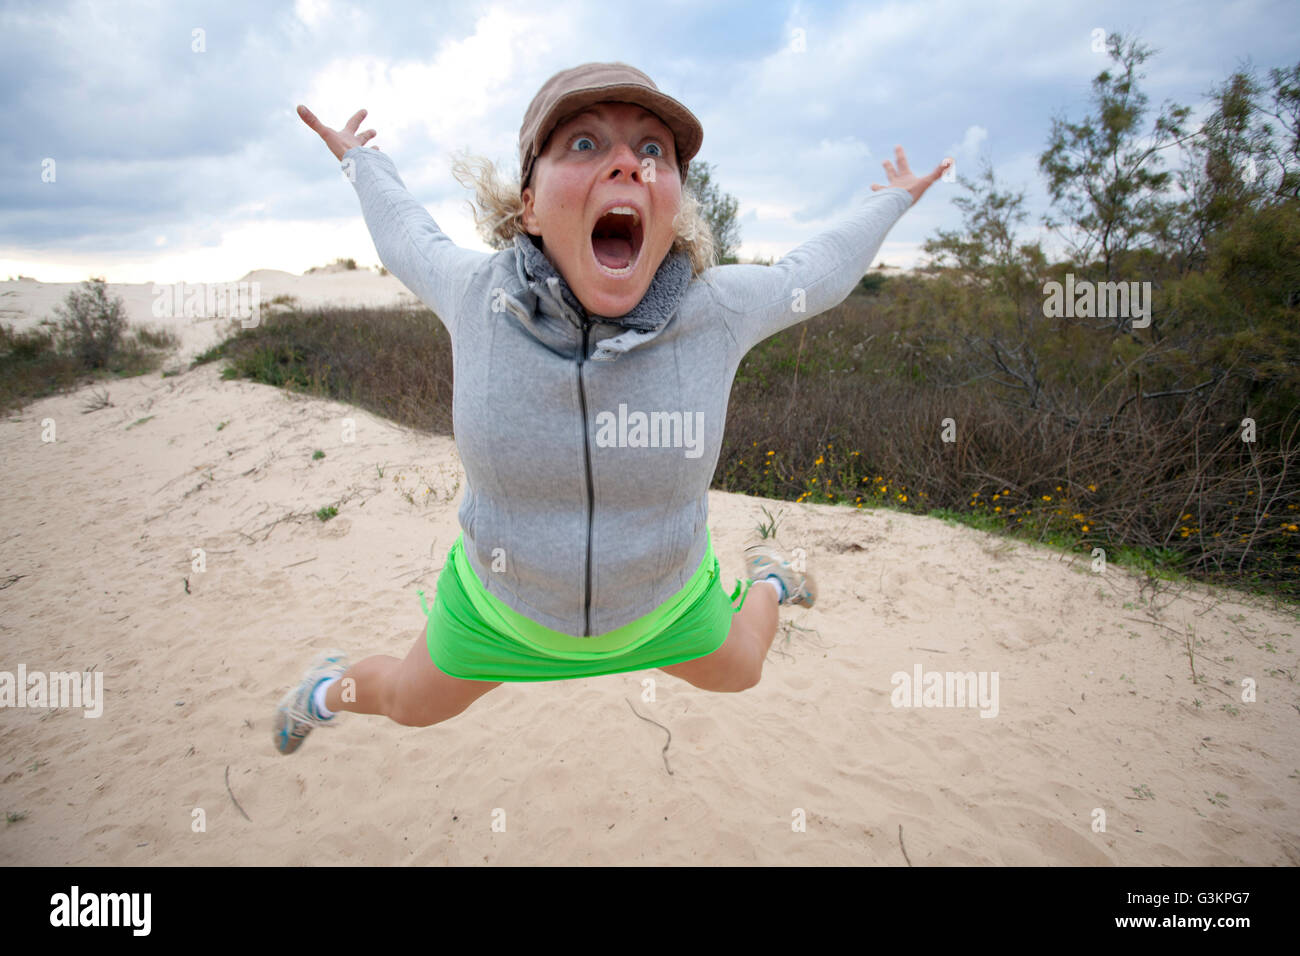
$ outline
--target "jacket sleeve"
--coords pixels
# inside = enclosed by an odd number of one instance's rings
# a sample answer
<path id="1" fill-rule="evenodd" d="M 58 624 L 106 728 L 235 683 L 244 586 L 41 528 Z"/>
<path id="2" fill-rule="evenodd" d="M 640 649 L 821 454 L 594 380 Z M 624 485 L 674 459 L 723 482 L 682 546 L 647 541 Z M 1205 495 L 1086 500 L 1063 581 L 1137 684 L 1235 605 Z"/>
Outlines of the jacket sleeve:
<path id="1" fill-rule="evenodd" d="M 772 265 L 746 264 L 724 265 L 708 270 L 705 275 L 714 292 L 722 319 L 738 346 L 740 358 L 761 341 L 789 327 L 828 310 L 844 301 L 869 269 L 888 232 L 914 202 L 909 192 L 897 186 L 875 192 L 841 223 L 807 241 Z"/>
<path id="2" fill-rule="evenodd" d="M 455 341 L 460 306 L 474 273 L 491 258 L 491 254 L 458 247 L 445 235 L 425 208 L 411 196 L 400 177 L 391 158 L 381 151 L 363 147 L 353 147 L 344 153 L 341 165 L 359 196 L 364 219 L 374 242 L 381 263 L 423 303 L 433 310 Z"/>

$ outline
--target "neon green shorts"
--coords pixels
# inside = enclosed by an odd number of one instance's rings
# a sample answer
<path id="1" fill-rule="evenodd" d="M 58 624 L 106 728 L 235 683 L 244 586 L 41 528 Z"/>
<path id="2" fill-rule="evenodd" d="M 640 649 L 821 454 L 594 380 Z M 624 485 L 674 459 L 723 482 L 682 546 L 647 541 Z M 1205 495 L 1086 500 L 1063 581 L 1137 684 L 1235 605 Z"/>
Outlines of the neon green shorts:
<path id="1" fill-rule="evenodd" d="M 464 554 L 462 534 L 454 543 L 438 580 L 433 608 L 428 607 L 422 590 L 418 592 L 427 621 L 426 641 L 433 663 L 446 674 L 460 679 L 509 682 L 562 680 L 648 669 L 684 662 L 713 653 L 727 640 L 732 615 L 741 609 L 751 581 L 739 581 L 729 597 L 723 587 L 710 533 L 703 562 L 682 590 L 648 614 L 604 635 L 582 638 L 551 630 L 520 614 L 485 589 Z M 731 607 L 738 596 L 742 599 L 739 607 Z"/>

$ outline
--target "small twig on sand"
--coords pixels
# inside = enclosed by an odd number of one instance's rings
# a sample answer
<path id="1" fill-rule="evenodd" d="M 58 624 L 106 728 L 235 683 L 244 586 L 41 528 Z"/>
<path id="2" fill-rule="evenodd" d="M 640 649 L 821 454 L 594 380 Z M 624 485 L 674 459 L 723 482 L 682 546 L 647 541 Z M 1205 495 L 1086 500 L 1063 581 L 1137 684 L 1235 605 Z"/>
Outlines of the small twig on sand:
<path id="1" fill-rule="evenodd" d="M 225 780 L 227 791 L 233 803 L 246 820 L 251 821 L 247 814 L 234 796 L 229 784 L 229 765 L 227 765 L 225 771 Z"/>
<path id="2" fill-rule="evenodd" d="M 1189 627 L 1185 640 L 1185 644 L 1189 659 L 1189 665 L 1192 675 L 1193 684 L 1196 685 L 1198 681 L 1194 666 L 1194 652 L 1193 648 L 1194 642 L 1194 633 Z"/>
<path id="3" fill-rule="evenodd" d="M 900 823 L 898 833 L 900 848 L 909 867 L 912 866 L 910 859 L 907 854 L 903 843 L 902 826 Z"/>
<path id="4" fill-rule="evenodd" d="M 1184 636 L 1178 630 L 1168 625 L 1161 622 L 1148 619 L 1141 619 L 1129 617 L 1125 617 L 1124 619 L 1144 624 L 1162 627 L 1173 632 L 1181 637 Z"/>
<path id="5" fill-rule="evenodd" d="M 673 776 L 673 772 L 668 764 L 667 754 L 671 741 L 671 731 L 663 725 L 653 720 L 638 713 L 629 699 L 625 698 L 633 712 L 637 716 L 641 719 L 654 724 L 664 730 L 668 735 L 668 739 L 663 749 L 663 757 L 666 769 L 669 774 Z"/>

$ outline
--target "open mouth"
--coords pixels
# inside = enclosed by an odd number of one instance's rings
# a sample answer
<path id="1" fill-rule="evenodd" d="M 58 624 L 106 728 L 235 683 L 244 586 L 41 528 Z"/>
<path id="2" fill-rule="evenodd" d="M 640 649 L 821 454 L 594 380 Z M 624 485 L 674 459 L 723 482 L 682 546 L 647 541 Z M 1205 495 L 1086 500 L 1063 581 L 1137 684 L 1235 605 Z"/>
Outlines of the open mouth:
<path id="1" fill-rule="evenodd" d="M 633 207 L 624 205 L 606 210 L 596 222 L 591 235 L 593 255 L 599 267 L 605 274 L 616 277 L 628 275 L 632 272 L 639 258 L 644 236 L 644 229 L 640 216 Z"/>

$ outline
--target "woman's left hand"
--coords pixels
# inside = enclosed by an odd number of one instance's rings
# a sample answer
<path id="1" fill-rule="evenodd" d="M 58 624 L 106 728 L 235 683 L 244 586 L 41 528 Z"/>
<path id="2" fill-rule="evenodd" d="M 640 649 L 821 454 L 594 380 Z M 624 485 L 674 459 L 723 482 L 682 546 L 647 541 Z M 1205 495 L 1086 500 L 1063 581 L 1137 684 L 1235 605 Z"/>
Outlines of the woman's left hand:
<path id="1" fill-rule="evenodd" d="M 927 177 L 919 178 L 912 173 L 908 165 L 902 145 L 895 148 L 898 167 L 897 172 L 888 160 L 882 163 L 888 178 L 888 187 L 872 183 L 873 191 L 894 187 L 906 189 L 913 196 L 913 203 L 919 200 L 924 193 L 952 164 L 952 158 L 947 158 Z"/>

